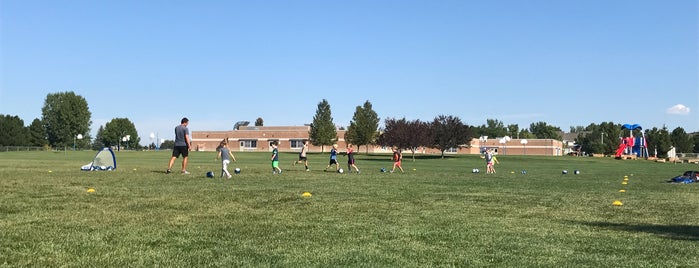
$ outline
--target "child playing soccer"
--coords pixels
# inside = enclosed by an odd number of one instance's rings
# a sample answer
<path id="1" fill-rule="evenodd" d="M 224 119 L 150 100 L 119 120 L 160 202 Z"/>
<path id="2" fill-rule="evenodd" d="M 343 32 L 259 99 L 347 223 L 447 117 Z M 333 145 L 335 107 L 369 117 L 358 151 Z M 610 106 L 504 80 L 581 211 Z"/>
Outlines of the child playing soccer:
<path id="1" fill-rule="evenodd" d="M 389 172 L 392 173 L 395 171 L 396 167 L 398 167 L 402 174 L 404 172 L 402 168 L 401 161 L 402 163 L 402 154 L 398 148 L 394 147 L 393 150 L 393 158 L 392 156 L 393 161 L 394 161 L 392 170 Z"/>
<path id="2" fill-rule="evenodd" d="M 276 142 L 272 142 L 271 146 L 273 148 L 271 160 L 272 162 L 272 168 L 273 174 L 276 174 L 277 172 L 280 174 L 283 172 L 279 166 L 278 150 Z"/>
<path id="3" fill-rule="evenodd" d="M 228 170 L 228 163 L 229 165 L 231 159 L 235 162 L 236 160 L 234 156 L 227 146 L 227 142 L 223 141 L 220 145 L 216 159 L 221 159 L 222 161 L 222 171 L 221 176 L 222 178 L 225 174 L 229 180 L 232 176 Z"/>

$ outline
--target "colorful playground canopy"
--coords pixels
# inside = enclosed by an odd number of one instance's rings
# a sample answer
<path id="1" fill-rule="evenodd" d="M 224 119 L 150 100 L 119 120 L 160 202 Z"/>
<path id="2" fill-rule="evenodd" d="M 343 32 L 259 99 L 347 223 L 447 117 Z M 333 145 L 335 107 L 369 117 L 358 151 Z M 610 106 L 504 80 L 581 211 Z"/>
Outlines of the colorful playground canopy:
<path id="1" fill-rule="evenodd" d="M 622 129 L 635 130 L 642 130 L 642 126 L 641 126 L 638 124 L 624 124 L 623 126 L 622 124 Z"/>

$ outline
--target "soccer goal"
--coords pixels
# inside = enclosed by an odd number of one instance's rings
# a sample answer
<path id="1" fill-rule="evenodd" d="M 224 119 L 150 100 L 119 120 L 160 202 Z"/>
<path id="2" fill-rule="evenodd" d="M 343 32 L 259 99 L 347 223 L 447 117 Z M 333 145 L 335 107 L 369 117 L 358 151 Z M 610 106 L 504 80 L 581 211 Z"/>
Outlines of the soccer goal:
<path id="1" fill-rule="evenodd" d="M 104 170 L 115 170 L 117 168 L 115 155 L 111 148 L 105 147 L 98 152 L 95 156 L 91 162 L 81 167 L 81 170 L 85 171 Z"/>

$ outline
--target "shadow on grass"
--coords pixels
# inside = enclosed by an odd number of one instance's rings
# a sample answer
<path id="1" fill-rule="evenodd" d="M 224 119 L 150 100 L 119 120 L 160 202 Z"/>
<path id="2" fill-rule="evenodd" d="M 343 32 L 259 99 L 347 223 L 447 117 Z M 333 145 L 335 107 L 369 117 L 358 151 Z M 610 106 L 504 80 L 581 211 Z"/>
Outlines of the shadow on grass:
<path id="1" fill-rule="evenodd" d="M 390 154 L 364 154 L 364 156 L 368 156 L 360 160 L 364 161 L 391 161 L 392 155 Z M 415 160 L 421 160 L 442 159 L 446 159 L 455 158 L 455 156 L 450 155 L 446 155 L 443 157 L 440 155 L 415 155 Z M 412 161 L 412 155 L 404 153 L 403 156 L 403 161 Z"/>
<path id="2" fill-rule="evenodd" d="M 572 223 L 604 228 L 608 229 L 632 232 L 641 232 L 654 234 L 666 238 L 676 240 L 699 241 L 699 226 L 687 225 L 663 225 L 641 224 L 627 224 L 603 222 L 577 222 L 573 221 Z"/>

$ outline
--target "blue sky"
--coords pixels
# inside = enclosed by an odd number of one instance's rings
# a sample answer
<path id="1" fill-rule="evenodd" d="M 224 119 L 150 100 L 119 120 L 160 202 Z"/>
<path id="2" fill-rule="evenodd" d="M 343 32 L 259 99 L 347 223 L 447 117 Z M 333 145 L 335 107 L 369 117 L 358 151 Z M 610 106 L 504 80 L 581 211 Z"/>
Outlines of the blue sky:
<path id="1" fill-rule="evenodd" d="M 336 125 L 348 126 L 356 107 L 369 100 L 380 118 L 403 118 L 430 121 L 439 114 L 457 116 L 468 125 L 482 125 L 490 118 L 525 128 L 540 121 L 565 129 L 603 122 L 639 124 L 646 128 L 667 126 L 671 130 L 679 126 L 688 132 L 699 131 L 699 5 L 697 0 L 655 1 L 642 0 L 528 1 L 445 1 L 374 1 L 60 1 L 0 0 L 0 114 L 18 115 L 28 126 L 34 118 L 40 118 L 46 94 L 71 91 L 86 98 L 92 115 L 92 133 L 113 118 L 129 118 L 135 125 L 145 145 L 151 132 L 168 139 L 174 138 L 174 128 L 182 117 L 189 117 L 191 130 L 231 130 L 235 121 L 263 118 L 265 125 L 302 125 L 311 122 L 319 102 L 327 98 Z"/>

